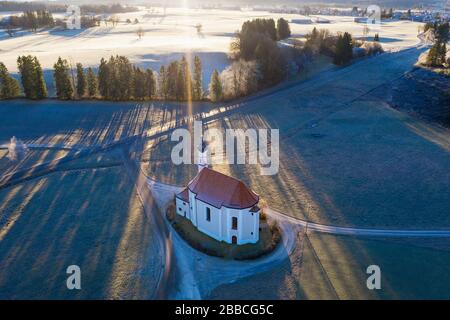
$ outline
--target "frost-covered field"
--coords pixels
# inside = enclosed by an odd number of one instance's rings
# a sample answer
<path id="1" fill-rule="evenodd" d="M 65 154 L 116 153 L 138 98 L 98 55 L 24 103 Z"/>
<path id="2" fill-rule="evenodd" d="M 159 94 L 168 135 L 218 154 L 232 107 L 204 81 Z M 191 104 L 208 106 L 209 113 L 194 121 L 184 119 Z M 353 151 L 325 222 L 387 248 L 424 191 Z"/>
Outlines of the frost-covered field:
<path id="1" fill-rule="evenodd" d="M 363 227 L 438 229 L 449 227 L 450 149 L 450 131 L 390 109 L 391 98 L 381 88 L 388 86 L 411 69 L 423 49 L 411 49 L 360 60 L 345 68 L 329 68 L 298 83 L 290 83 L 267 94 L 240 101 L 240 108 L 232 109 L 235 103 L 195 103 L 191 106 L 175 102 L 116 103 L 97 101 L 18 100 L 4 101 L 0 104 L 0 144 L 7 143 L 13 135 L 27 143 L 78 145 L 89 146 L 103 144 L 145 132 L 153 133 L 172 127 L 187 115 L 230 108 L 232 112 L 213 118 L 205 125 L 223 130 L 229 128 L 275 128 L 280 130 L 280 172 L 274 176 L 261 176 L 256 167 L 223 165 L 214 168 L 245 181 L 275 209 L 292 216 L 326 224 Z M 149 290 L 156 282 L 162 256 L 156 247 L 155 231 L 146 216 L 120 157 L 121 149 L 119 153 L 100 154 L 68 163 L 56 172 L 0 190 L 0 298 L 149 298 Z M 17 72 L 16 61 L 18 55 L 29 54 L 37 55 L 48 74 L 58 56 L 96 67 L 100 58 L 115 54 L 127 55 L 135 64 L 156 68 L 184 54 L 200 54 L 205 68 L 204 78 L 207 82 L 212 68 L 223 69 L 228 63 L 227 52 L 233 34 L 245 20 L 260 17 L 284 17 L 289 20 L 301 18 L 295 15 L 282 15 L 265 12 L 185 9 L 167 9 L 166 15 L 161 11 L 144 11 L 119 15 L 122 22 L 114 28 L 109 25 L 80 31 L 46 31 L 33 34 L 26 31 L 13 39 L 0 32 L 0 59 L 13 72 Z M 258 276 L 247 279 L 243 290 L 259 298 L 390 298 L 445 297 L 445 281 L 436 278 L 450 258 L 434 248 L 420 250 L 406 245 L 325 235 L 312 235 L 285 264 L 264 275 L 269 281 Z M 144 153 L 142 161 L 149 175 L 168 183 L 185 184 L 196 172 L 195 166 L 174 166 L 170 159 L 170 135 L 165 135 Z M 417 43 L 417 22 L 385 22 L 380 29 L 380 39 L 386 49 L 405 49 Z M 314 27 L 350 32 L 356 37 L 362 36 L 362 25 L 347 17 L 323 17 L 331 20 L 329 24 L 290 24 L 294 37 L 301 38 Z M 33 150 L 19 163 L 11 164 L 5 150 L 0 150 L 0 174 L 54 159 L 67 151 Z M 379 264 L 386 273 L 386 290 L 380 295 L 366 290 L 364 268 L 371 263 Z M 79 263 L 89 287 L 78 294 L 65 289 L 65 266 Z M 241 282 L 231 286 L 219 288 L 212 296 L 238 298 Z M 415 276 L 410 269 L 427 271 L 427 276 L 415 285 L 407 281 Z M 147 34 L 139 41 L 135 32 L 140 26 Z M 421 292 L 426 283 L 432 283 L 436 289 Z M 397 265 L 407 268 L 403 276 L 399 274 Z M 140 25 L 123 23 L 139 18 Z M 195 26 L 202 23 L 202 33 L 198 35 Z"/>
<path id="2" fill-rule="evenodd" d="M 152 296 L 153 289 L 158 280 L 162 259 L 155 237 L 155 231 L 144 213 L 142 205 L 123 167 L 56 172 L 41 178 L 0 190 L 0 299 L 147 299 Z M 66 283 L 67 276 L 66 269 L 70 265 L 77 265 L 81 268 L 83 277 L 82 290 L 67 290 Z"/>
<path id="3" fill-rule="evenodd" d="M 383 21 L 379 27 L 369 30 L 367 37 L 370 41 L 375 33 L 379 33 L 380 38 L 380 42 L 386 50 L 399 50 L 413 46 L 418 43 L 418 28 L 423 25 L 423 23 L 408 21 Z M 352 34 L 354 38 L 364 38 L 363 30 L 365 25 L 364 23 L 355 23 L 353 17 L 337 16 L 313 16 L 329 20 L 331 23 L 321 23 L 303 24 L 289 23 L 294 36 L 301 37 L 315 27 L 328 29 L 332 32 L 348 32 Z"/>
<path id="4" fill-rule="evenodd" d="M 215 299 L 271 299 L 344 299 L 450 299 L 450 293 L 448 287 L 450 277 L 446 269 L 450 260 L 449 239 L 432 240 L 428 239 L 376 240 L 312 233 L 303 240 L 299 240 L 297 249 L 284 264 L 268 272 L 252 276 L 232 284 L 220 286 L 213 291 L 210 298 Z M 369 290 L 366 285 L 367 276 L 366 271 L 367 265 L 377 264 L 382 269 L 382 290 Z"/>
<path id="5" fill-rule="evenodd" d="M 287 214 L 312 221 L 335 225 L 389 228 L 448 228 L 450 221 L 448 217 L 450 179 L 449 130 L 431 125 L 391 109 L 389 92 L 373 94 L 373 90 L 400 77 L 411 68 L 423 50 L 412 49 L 407 51 L 381 55 L 352 65 L 346 68 L 327 71 L 295 87 L 246 103 L 233 114 L 223 116 L 208 122 L 207 126 L 223 130 L 229 128 L 276 128 L 280 130 L 280 169 L 278 174 L 273 176 L 261 176 L 257 167 L 240 165 L 214 165 L 215 169 L 242 179 L 246 182 L 275 208 Z M 150 150 L 148 170 L 153 175 L 171 183 L 186 184 L 193 175 L 191 167 L 176 168 L 170 161 L 170 141 L 166 140 Z"/>
<path id="6" fill-rule="evenodd" d="M 163 102 L 148 102 L 142 103 L 124 102 L 80 101 L 66 102 L 55 100 L 31 101 L 18 99 L 0 102 L 0 145 L 8 143 L 11 137 L 15 136 L 28 144 L 63 144 L 69 146 L 76 145 L 87 146 L 103 144 L 141 133 L 151 128 L 157 129 L 168 122 L 178 121 L 187 114 L 187 107 L 185 103 Z M 209 110 L 213 105 L 209 103 L 197 103 L 192 107 L 195 113 Z"/>
<path id="7" fill-rule="evenodd" d="M 205 86 L 213 69 L 224 69 L 229 63 L 227 56 L 231 39 L 244 21 L 256 18 L 278 18 L 283 17 L 289 21 L 303 17 L 293 14 L 278 14 L 262 11 L 245 11 L 169 8 L 165 11 L 161 8 L 130 13 L 118 14 L 121 22 L 115 27 L 110 24 L 84 30 L 44 31 L 35 34 L 27 32 L 20 33 L 18 37 L 10 38 L 0 29 L 0 61 L 4 62 L 10 71 L 17 72 L 16 60 L 19 55 L 30 54 L 37 55 L 45 69 L 51 68 L 59 56 L 69 59 L 74 63 L 81 62 L 86 66 L 97 66 L 101 58 L 116 54 L 125 55 L 138 65 L 159 69 L 160 64 L 166 64 L 184 54 L 199 54 L 203 61 Z M 418 23 L 406 21 L 383 22 L 380 31 L 380 40 L 387 49 L 398 49 L 414 45 L 417 41 Z M 326 28 L 333 32 L 342 31 L 349 31 L 356 37 L 362 37 L 363 24 L 354 23 L 352 17 L 326 16 L 322 17 L 330 20 L 330 24 L 290 24 L 293 37 L 303 38 L 305 34 L 315 28 Z M 136 31 L 140 26 L 145 32 L 145 36 L 139 40 Z M 137 17 L 139 24 L 126 24 L 127 19 L 133 21 Z M 195 25 L 202 24 L 202 32 L 198 33 Z"/>

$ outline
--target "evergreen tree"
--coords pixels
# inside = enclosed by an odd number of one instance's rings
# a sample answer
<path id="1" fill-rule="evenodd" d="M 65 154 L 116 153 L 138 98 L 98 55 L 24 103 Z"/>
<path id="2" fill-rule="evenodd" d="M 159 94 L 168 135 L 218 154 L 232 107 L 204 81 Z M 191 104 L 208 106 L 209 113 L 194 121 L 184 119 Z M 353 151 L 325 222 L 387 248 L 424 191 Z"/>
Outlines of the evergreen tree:
<path id="1" fill-rule="evenodd" d="M 289 24 L 285 19 L 281 18 L 277 20 L 277 34 L 278 40 L 282 40 L 290 37 L 291 35 L 291 31 L 289 25 Z"/>
<path id="2" fill-rule="evenodd" d="M 446 47 L 445 43 L 442 43 L 438 41 L 431 47 L 428 53 L 426 61 L 426 64 L 433 67 L 439 67 L 443 65 L 445 63 L 446 59 Z"/>
<path id="3" fill-rule="evenodd" d="M 56 90 L 57 99 L 66 100 L 72 99 L 73 95 L 73 90 L 72 85 L 70 80 L 69 69 L 68 61 L 59 57 L 57 62 L 54 65 L 54 78 Z"/>
<path id="4" fill-rule="evenodd" d="M 133 84 L 134 92 L 133 97 L 138 100 L 143 100 L 146 96 L 147 92 L 146 83 L 146 73 L 145 73 L 139 68 L 135 68 L 134 71 L 134 80 Z"/>
<path id="5" fill-rule="evenodd" d="M 177 69 L 177 73 L 175 81 L 175 85 L 176 89 L 175 90 L 175 99 L 179 101 L 181 100 L 185 100 L 186 85 L 184 69 L 182 65 L 179 65 Z"/>
<path id="6" fill-rule="evenodd" d="M 338 65 L 344 65 L 350 62 L 352 57 L 353 48 L 351 35 L 349 33 L 345 32 L 343 35 L 339 35 L 336 44 L 334 60 L 334 63 Z"/>
<path id="7" fill-rule="evenodd" d="M 87 88 L 89 97 L 92 98 L 96 96 L 98 88 L 97 79 L 97 78 L 92 68 L 89 67 L 88 69 L 87 76 Z"/>
<path id="8" fill-rule="evenodd" d="M 112 88 L 112 92 L 113 100 L 121 100 L 125 101 L 130 99 L 133 93 L 133 67 L 127 58 L 123 56 L 116 56 L 114 66 L 116 67 L 112 73 L 115 77 L 113 83 L 117 85 Z"/>
<path id="9" fill-rule="evenodd" d="M 241 29 L 236 35 L 236 40 L 232 42 L 231 49 L 234 55 L 237 59 L 242 59 L 246 61 L 252 61 L 257 60 L 262 74 L 254 73 L 255 79 L 252 79 L 251 83 L 258 83 L 264 87 L 275 84 L 283 80 L 286 74 L 287 68 L 287 63 L 281 50 L 276 43 L 276 39 L 283 39 L 290 36 L 290 29 L 286 20 L 280 18 L 277 22 L 278 30 L 275 26 L 275 21 L 272 19 L 256 19 L 244 22 Z M 240 92 L 247 92 L 246 88 L 243 90 L 234 85 L 234 89 L 235 93 Z M 317 29 L 313 29 L 313 38 L 318 33 Z M 236 74 L 232 77 L 242 77 L 242 75 Z M 242 82 L 236 78 L 233 83 Z"/>
<path id="10" fill-rule="evenodd" d="M 31 99 L 36 99 L 36 92 L 35 85 L 36 87 L 35 79 L 34 64 L 32 56 L 19 56 L 17 62 L 19 71 L 21 75 L 22 86 L 24 90 L 25 97 Z"/>
<path id="11" fill-rule="evenodd" d="M 445 23 L 436 24 L 435 29 L 435 33 L 437 41 L 442 43 L 446 43 L 449 39 L 449 29 L 450 27 L 449 22 L 445 22 Z"/>
<path id="12" fill-rule="evenodd" d="M 236 58 L 242 58 L 248 61 L 254 59 L 255 50 L 260 40 L 264 38 L 268 38 L 273 41 L 277 41 L 277 30 L 275 27 L 275 21 L 272 19 L 256 19 L 244 22 L 240 31 L 236 35 L 236 40 L 231 44 L 232 48 L 236 55 Z"/>
<path id="13" fill-rule="evenodd" d="M 343 38 L 341 34 L 339 34 L 336 42 L 335 53 L 333 63 L 337 65 L 339 65 L 343 64 L 343 53 L 344 49 Z"/>
<path id="14" fill-rule="evenodd" d="M 19 70 L 21 77 L 22 84 L 26 98 L 33 99 L 42 99 L 47 97 L 47 91 L 43 74 L 42 69 L 39 62 L 37 58 L 30 55 L 26 56 L 19 56 L 17 61 Z"/>
<path id="15" fill-rule="evenodd" d="M 118 56 L 111 56 L 108 61 L 102 58 L 100 63 L 98 75 L 98 80 L 99 90 L 104 99 L 118 101 L 122 100 L 123 101 L 129 100 L 133 95 L 134 91 L 134 68 L 126 57 L 116 55 Z"/>
<path id="16" fill-rule="evenodd" d="M 276 43 L 267 38 L 263 41 L 260 41 L 255 51 L 256 60 L 258 61 L 260 68 L 261 73 L 260 86 L 264 87 L 274 85 L 279 82 L 285 77 L 286 73 L 285 67 L 286 63 Z"/>
<path id="17" fill-rule="evenodd" d="M 110 72 L 109 67 L 106 60 L 103 57 L 100 62 L 99 68 L 98 71 L 98 89 L 100 93 L 101 96 L 106 99 L 109 95 L 109 90 Z"/>
<path id="18" fill-rule="evenodd" d="M 193 92 L 193 99 L 196 100 L 200 100 L 203 98 L 202 79 L 202 66 L 200 58 L 197 56 L 195 56 L 194 61 L 194 71 Z"/>
<path id="19" fill-rule="evenodd" d="M 40 99 L 45 99 L 47 96 L 47 90 L 45 81 L 42 68 L 39 61 L 38 61 L 37 57 L 34 57 L 34 65 L 36 77 L 36 90 L 37 98 Z"/>
<path id="20" fill-rule="evenodd" d="M 85 73 L 83 67 L 81 63 L 77 63 L 76 67 L 77 73 L 77 96 L 80 98 L 82 98 L 85 94 L 86 93 L 87 81 Z"/>
<path id="21" fill-rule="evenodd" d="M 178 86 L 180 81 L 179 78 L 179 70 L 178 61 L 174 61 L 169 64 L 166 75 L 167 81 L 167 95 L 169 99 L 177 99 L 179 90 Z"/>
<path id="22" fill-rule="evenodd" d="M 165 66 L 161 66 L 160 69 L 158 82 L 159 88 L 159 94 L 161 98 L 166 99 L 168 98 L 168 85 L 167 72 Z"/>
<path id="23" fill-rule="evenodd" d="M 6 67 L 3 63 L 0 62 L 0 99 L 8 99 L 16 97 L 20 95 L 20 89 L 19 82 L 10 75 Z"/>
<path id="24" fill-rule="evenodd" d="M 430 66 L 437 66 L 438 55 L 439 47 L 439 43 L 435 43 L 430 49 L 427 56 L 426 60 L 426 64 Z"/>
<path id="25" fill-rule="evenodd" d="M 222 98 L 222 84 L 217 70 L 214 70 L 213 74 L 212 74 L 209 86 L 210 99 L 215 102 L 216 101 L 220 101 Z"/>
<path id="26" fill-rule="evenodd" d="M 192 100 L 192 79 L 189 64 L 187 61 L 185 56 L 183 56 L 181 60 L 180 60 L 177 79 L 177 91 L 178 95 L 177 100 L 185 101 L 188 100 Z"/>
<path id="27" fill-rule="evenodd" d="M 447 50 L 446 45 L 445 43 L 441 43 L 439 53 L 439 63 L 440 65 L 444 65 L 446 62 L 446 56 Z"/>
<path id="28" fill-rule="evenodd" d="M 156 90 L 156 80 L 153 72 L 151 69 L 147 69 L 145 77 L 145 96 L 151 99 L 155 96 Z"/>

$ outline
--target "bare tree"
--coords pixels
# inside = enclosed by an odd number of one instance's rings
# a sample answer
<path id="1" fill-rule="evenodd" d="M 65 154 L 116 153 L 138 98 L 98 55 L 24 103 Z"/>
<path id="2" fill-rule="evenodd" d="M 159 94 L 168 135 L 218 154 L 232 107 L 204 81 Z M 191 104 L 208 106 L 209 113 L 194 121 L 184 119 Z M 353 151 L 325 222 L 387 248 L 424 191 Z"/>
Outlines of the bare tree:
<path id="1" fill-rule="evenodd" d="M 363 30 L 363 34 L 365 42 L 367 40 L 367 36 L 369 32 L 369 27 L 366 25 L 364 25 Z"/>
<path id="2" fill-rule="evenodd" d="M 195 27 L 197 31 L 197 34 L 200 35 L 202 34 L 202 24 L 198 23 Z"/>
<path id="3" fill-rule="evenodd" d="M 15 33 L 15 28 L 14 30 L 13 26 L 9 25 L 7 25 L 6 29 L 6 33 L 10 36 L 8 37 L 13 37 Z"/>
<path id="4" fill-rule="evenodd" d="M 260 77 L 260 73 L 258 65 L 255 61 L 246 61 L 241 59 L 234 62 L 228 67 L 220 74 L 221 81 L 223 85 L 223 94 L 226 99 L 239 97 L 244 96 L 256 91 Z"/>
<path id="5" fill-rule="evenodd" d="M 114 15 L 115 16 L 111 16 L 109 20 L 112 24 L 114 28 L 119 22 L 120 21 L 118 17 Z"/>
<path id="6" fill-rule="evenodd" d="M 142 27 L 140 27 L 136 30 L 136 34 L 139 38 L 140 40 L 145 34 L 145 32 Z"/>

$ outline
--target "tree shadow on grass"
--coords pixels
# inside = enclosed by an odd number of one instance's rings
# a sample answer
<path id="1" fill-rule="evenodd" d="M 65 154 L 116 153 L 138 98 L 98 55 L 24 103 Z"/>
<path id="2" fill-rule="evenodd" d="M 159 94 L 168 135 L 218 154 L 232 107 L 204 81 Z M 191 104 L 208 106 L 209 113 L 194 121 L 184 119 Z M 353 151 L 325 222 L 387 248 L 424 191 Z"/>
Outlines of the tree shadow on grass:
<path id="1" fill-rule="evenodd" d="M 11 137 L 15 136 L 27 143 L 74 145 L 89 146 L 95 144 L 103 144 L 135 135 L 154 127 L 161 127 L 165 121 L 179 121 L 189 113 L 188 104 L 184 102 L 117 102 L 95 101 L 79 101 L 65 102 L 54 100 L 35 101 L 21 100 L 3 101 L 0 107 L 0 143 L 8 143 Z M 192 109 L 194 114 L 212 109 L 213 105 L 206 103 L 197 103 Z"/>
<path id="2" fill-rule="evenodd" d="M 2 235 L 0 250 L 0 296 L 4 299 L 62 299 L 149 298 L 152 285 L 156 280 L 159 255 L 152 251 L 152 233 L 133 188 L 121 169 L 116 168 L 53 174 L 1 192 L 3 214 L 15 219 L 6 223 L 7 231 Z M 66 268 L 70 265 L 77 265 L 81 267 L 82 290 L 68 290 L 66 286 Z"/>

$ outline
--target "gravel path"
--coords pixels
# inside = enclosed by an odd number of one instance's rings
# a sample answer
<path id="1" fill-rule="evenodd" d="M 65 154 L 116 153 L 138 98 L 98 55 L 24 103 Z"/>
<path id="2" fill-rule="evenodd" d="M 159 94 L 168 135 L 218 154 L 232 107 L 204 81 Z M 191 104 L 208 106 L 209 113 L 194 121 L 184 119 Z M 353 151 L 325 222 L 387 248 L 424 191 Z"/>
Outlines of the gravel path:
<path id="1" fill-rule="evenodd" d="M 291 223 L 305 228 L 309 231 L 313 231 L 338 235 L 368 236 L 369 237 L 412 237 L 429 238 L 450 237 L 450 230 L 420 230 L 388 229 L 353 228 L 334 226 L 313 223 L 285 215 L 277 211 L 267 207 L 266 213 L 280 221 L 287 221 Z"/>

